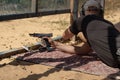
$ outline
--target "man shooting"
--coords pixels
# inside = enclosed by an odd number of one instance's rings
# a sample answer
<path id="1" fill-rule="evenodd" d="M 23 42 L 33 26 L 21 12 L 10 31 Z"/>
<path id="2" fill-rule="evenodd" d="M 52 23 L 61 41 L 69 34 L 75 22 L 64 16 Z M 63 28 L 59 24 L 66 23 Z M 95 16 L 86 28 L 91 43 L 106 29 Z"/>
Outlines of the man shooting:
<path id="1" fill-rule="evenodd" d="M 54 41 L 51 40 L 53 39 L 48 38 L 50 43 L 56 48 L 62 51 L 73 54 L 77 54 L 81 55 L 90 53 L 91 51 L 95 51 L 97 55 L 100 59 L 102 61 L 109 66 L 117 68 L 120 68 L 120 32 L 116 29 L 115 29 L 114 25 L 110 22 L 102 18 L 100 15 L 101 6 L 97 1 L 93 0 L 89 0 L 83 5 L 84 16 L 82 16 L 73 22 L 73 23 L 70 27 L 65 30 L 62 36 L 63 40 L 65 40 L 69 39 L 75 35 L 79 35 L 80 39 L 85 43 L 83 45 L 78 47 L 79 46 L 70 46 Z"/>

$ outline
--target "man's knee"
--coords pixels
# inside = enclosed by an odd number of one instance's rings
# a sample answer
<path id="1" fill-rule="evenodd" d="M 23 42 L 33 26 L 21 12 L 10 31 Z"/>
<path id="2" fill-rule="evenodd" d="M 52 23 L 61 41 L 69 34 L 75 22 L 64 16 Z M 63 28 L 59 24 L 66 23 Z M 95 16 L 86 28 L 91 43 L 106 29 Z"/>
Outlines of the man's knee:
<path id="1" fill-rule="evenodd" d="M 79 32 L 77 36 L 84 42 L 88 42 L 87 41 L 82 32 Z"/>

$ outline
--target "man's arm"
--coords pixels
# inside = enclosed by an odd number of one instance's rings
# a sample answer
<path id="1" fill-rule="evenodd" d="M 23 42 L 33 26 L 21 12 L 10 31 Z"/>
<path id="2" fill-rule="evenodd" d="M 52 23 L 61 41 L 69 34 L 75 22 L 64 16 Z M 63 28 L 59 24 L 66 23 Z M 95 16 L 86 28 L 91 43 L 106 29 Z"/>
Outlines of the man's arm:
<path id="1" fill-rule="evenodd" d="M 67 45 L 54 41 L 53 44 L 54 42 L 54 47 L 62 51 L 72 54 L 81 54 L 79 55 L 87 54 L 92 51 L 91 47 L 87 44 L 89 43 L 83 43 L 83 45 L 79 46 L 75 46 Z"/>

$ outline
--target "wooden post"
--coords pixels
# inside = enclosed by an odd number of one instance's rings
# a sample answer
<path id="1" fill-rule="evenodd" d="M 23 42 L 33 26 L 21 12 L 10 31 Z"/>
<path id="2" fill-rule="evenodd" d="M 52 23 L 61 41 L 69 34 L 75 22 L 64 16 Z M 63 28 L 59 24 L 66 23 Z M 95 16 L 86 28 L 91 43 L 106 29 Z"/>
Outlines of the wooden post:
<path id="1" fill-rule="evenodd" d="M 31 10 L 34 14 L 36 11 L 36 0 L 32 0 L 31 3 Z"/>
<path id="2" fill-rule="evenodd" d="M 104 14 L 105 4 L 105 0 L 97 0 L 101 5 L 103 11 L 102 14 L 102 15 L 104 19 Z"/>
<path id="3" fill-rule="evenodd" d="M 34 14 L 35 12 L 37 16 L 38 10 L 38 0 L 32 0 L 31 3 L 31 10 Z"/>
<path id="4" fill-rule="evenodd" d="M 104 10 L 105 4 L 105 0 L 97 0 L 101 5 Z"/>
<path id="5" fill-rule="evenodd" d="M 103 11 L 103 17 L 104 19 L 104 15 L 105 7 L 105 0 L 101 0 L 101 4 Z"/>
<path id="6" fill-rule="evenodd" d="M 70 24 L 72 24 L 74 20 L 76 20 L 78 17 L 78 10 L 79 0 L 71 0 L 70 5 L 71 12 L 70 15 Z M 73 36 L 73 38 L 71 38 L 72 43 L 75 44 L 77 39 L 77 36 Z"/>
<path id="7" fill-rule="evenodd" d="M 70 15 L 70 23 L 72 24 L 74 20 L 76 20 L 78 17 L 78 10 L 79 0 L 71 0 L 70 5 L 71 12 Z"/>

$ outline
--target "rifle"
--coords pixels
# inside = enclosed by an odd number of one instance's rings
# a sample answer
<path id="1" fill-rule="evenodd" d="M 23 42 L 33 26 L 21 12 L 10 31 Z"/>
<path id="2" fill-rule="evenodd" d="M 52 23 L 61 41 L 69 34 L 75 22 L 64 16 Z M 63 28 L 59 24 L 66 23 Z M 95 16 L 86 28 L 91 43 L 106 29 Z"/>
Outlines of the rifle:
<path id="1" fill-rule="evenodd" d="M 39 37 L 37 38 L 48 37 L 52 37 L 54 35 L 51 33 L 46 33 L 48 34 L 42 33 L 30 33 L 29 35 L 33 37 Z"/>
<path id="2" fill-rule="evenodd" d="M 30 33 L 29 35 L 33 37 L 37 37 L 42 39 L 41 40 L 39 50 L 41 52 L 48 51 L 49 52 L 54 50 L 54 48 L 52 48 L 50 43 L 49 42 L 47 38 L 42 38 L 45 37 L 52 37 L 54 35 L 51 33 L 46 33 L 48 34 L 42 33 Z M 62 40 L 62 37 L 60 36 L 57 37 L 52 39 L 54 41 Z"/>

